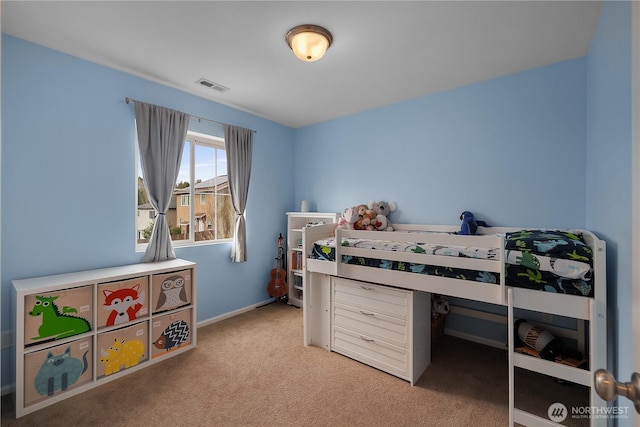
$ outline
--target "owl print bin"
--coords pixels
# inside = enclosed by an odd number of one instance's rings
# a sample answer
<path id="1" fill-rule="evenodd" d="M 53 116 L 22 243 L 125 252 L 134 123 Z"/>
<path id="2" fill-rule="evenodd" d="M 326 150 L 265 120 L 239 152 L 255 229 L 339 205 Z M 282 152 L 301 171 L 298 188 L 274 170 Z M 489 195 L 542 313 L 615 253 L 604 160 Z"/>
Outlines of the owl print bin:
<path id="1" fill-rule="evenodd" d="M 158 313 L 172 310 L 190 304 L 192 300 L 192 286 L 191 269 L 155 275 L 152 280 L 152 295 L 151 308 L 153 313 Z"/>

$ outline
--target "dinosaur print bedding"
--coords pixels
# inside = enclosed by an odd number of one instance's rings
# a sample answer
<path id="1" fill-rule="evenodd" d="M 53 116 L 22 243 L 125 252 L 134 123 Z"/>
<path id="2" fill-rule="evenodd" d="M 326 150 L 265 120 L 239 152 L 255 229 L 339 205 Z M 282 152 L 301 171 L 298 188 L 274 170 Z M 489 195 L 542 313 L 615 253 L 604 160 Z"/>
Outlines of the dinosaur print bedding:
<path id="1" fill-rule="evenodd" d="M 555 230 L 523 230 L 518 232 L 508 233 L 505 237 L 506 279 L 506 285 L 577 295 L 593 296 L 592 270 L 593 260 L 593 253 L 578 232 Z"/>
<path id="2" fill-rule="evenodd" d="M 506 285 L 576 295 L 593 296 L 592 275 L 592 252 L 582 239 L 579 233 L 557 230 L 524 230 L 505 234 L 505 261 Z M 397 242 L 351 238 L 341 240 L 340 245 L 383 251 L 410 252 L 420 254 L 489 259 L 496 259 L 499 255 L 499 248 L 479 248 L 460 246 L 448 246 L 410 242 Z M 499 275 L 495 273 L 398 261 L 385 260 L 382 253 L 379 258 L 343 255 L 341 262 L 351 264 L 460 279 L 495 284 L 499 283 Z M 316 240 L 309 257 L 320 260 L 335 261 L 335 238 Z"/>

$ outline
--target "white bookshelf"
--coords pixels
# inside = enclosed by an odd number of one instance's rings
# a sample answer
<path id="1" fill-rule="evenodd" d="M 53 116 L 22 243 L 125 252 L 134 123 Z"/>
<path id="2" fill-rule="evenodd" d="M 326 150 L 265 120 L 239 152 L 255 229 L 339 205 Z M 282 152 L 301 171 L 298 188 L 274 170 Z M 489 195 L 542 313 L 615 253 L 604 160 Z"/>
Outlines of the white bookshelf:
<path id="1" fill-rule="evenodd" d="M 302 307 L 303 303 L 306 279 L 304 274 L 306 261 L 303 257 L 302 236 L 302 232 L 305 227 L 322 224 L 335 223 L 338 218 L 338 213 L 304 212 L 288 212 L 287 243 L 287 273 L 288 297 L 289 303 L 298 307 Z"/>

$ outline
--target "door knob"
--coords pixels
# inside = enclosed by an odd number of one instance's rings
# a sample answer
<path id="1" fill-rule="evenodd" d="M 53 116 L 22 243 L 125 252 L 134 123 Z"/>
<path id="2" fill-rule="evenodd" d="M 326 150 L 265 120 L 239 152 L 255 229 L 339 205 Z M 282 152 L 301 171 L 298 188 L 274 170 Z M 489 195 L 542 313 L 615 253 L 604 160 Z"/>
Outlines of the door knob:
<path id="1" fill-rule="evenodd" d="M 594 374 L 595 385 L 596 393 L 603 399 L 607 401 L 611 401 L 615 399 L 616 395 L 620 395 L 626 397 L 631 400 L 634 404 L 636 410 L 640 415 L 640 374 L 636 372 L 633 373 L 631 377 L 631 381 L 627 383 L 619 383 L 611 373 L 603 369 L 599 369 Z"/>

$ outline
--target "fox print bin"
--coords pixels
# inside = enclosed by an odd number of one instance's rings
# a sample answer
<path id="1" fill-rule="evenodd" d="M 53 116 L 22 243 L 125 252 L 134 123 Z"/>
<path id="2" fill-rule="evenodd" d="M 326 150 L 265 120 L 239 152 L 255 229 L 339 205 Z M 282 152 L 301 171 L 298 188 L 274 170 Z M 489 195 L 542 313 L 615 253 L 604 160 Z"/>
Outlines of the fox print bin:
<path id="1" fill-rule="evenodd" d="M 143 277 L 98 284 L 98 298 L 97 317 L 98 329 L 108 327 L 122 325 L 148 316 L 149 280 L 148 275 Z"/>

